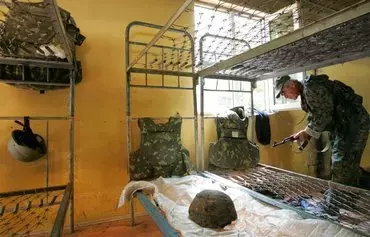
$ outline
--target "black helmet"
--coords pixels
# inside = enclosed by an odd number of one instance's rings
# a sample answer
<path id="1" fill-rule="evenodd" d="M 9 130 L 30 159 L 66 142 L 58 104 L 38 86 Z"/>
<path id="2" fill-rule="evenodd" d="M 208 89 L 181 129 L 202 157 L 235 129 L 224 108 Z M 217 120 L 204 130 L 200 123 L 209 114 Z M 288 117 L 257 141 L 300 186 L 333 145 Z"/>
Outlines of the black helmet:
<path id="1" fill-rule="evenodd" d="M 46 146 L 43 138 L 39 135 L 33 133 L 30 127 L 29 118 L 25 116 L 24 120 L 24 124 L 18 121 L 14 121 L 18 124 L 23 126 L 23 130 L 16 130 L 12 131 L 11 136 L 8 142 L 8 150 L 11 155 L 16 159 L 23 162 L 29 162 L 34 161 L 40 158 L 46 154 Z"/>

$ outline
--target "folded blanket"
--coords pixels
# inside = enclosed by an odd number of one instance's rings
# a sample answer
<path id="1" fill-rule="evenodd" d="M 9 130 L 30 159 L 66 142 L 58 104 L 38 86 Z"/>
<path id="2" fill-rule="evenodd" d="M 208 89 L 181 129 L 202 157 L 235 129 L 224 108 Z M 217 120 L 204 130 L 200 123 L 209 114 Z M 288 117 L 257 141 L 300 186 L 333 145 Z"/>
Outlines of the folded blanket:
<path id="1" fill-rule="evenodd" d="M 120 196 L 117 208 L 118 208 L 122 207 L 125 203 L 126 201 L 130 201 L 135 193 L 139 191 L 141 191 L 145 194 L 155 195 L 158 191 L 157 187 L 152 183 L 145 181 L 132 181 L 128 183 L 123 190 Z"/>

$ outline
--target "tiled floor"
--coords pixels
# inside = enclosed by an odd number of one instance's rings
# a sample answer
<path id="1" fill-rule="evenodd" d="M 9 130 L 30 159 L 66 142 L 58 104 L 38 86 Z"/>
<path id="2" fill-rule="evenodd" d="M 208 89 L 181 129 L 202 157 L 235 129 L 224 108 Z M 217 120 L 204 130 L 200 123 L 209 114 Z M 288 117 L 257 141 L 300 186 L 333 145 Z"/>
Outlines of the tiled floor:
<path id="1" fill-rule="evenodd" d="M 132 237 L 158 237 L 162 236 L 160 231 L 152 219 L 148 216 L 142 217 L 136 217 L 136 225 L 132 228 L 130 224 L 130 220 L 121 221 L 117 221 L 109 223 L 100 224 L 87 227 L 78 230 L 72 234 L 62 235 L 68 237 L 125 237 L 123 236 Z"/>

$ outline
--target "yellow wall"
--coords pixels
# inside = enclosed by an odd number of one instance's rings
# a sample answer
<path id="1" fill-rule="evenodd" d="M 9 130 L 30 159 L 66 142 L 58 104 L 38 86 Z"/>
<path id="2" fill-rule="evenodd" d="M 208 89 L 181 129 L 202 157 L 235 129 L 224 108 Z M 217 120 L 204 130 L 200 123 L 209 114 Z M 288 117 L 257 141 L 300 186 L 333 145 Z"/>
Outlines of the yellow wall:
<path id="1" fill-rule="evenodd" d="M 83 34 L 87 37 L 85 42 L 77 51 L 78 58 L 82 61 L 83 71 L 83 82 L 76 86 L 75 161 L 75 211 L 77 223 L 96 221 L 111 218 L 128 214 L 128 206 L 117 210 L 118 197 L 128 180 L 127 173 L 126 136 L 126 116 L 124 35 L 127 24 L 133 21 L 139 20 L 163 25 L 183 2 L 182 0 L 123 0 L 92 1 L 88 0 L 58 0 L 59 5 L 71 12 Z M 2 98 L 0 102 L 1 115 L 7 116 L 12 115 L 68 115 L 68 90 L 47 92 L 44 96 L 35 91 L 28 91 L 1 84 L 0 91 Z M 36 187 L 45 184 L 44 171 L 45 159 L 29 164 L 19 163 L 9 156 L 6 149 L 6 143 L 11 130 L 14 126 L 12 121 L 0 122 L 0 131 L 5 135 L 0 138 L 0 192 Z M 64 184 L 68 179 L 68 121 L 50 122 L 49 127 L 50 135 L 50 151 L 49 155 L 51 171 L 50 185 Z M 182 96 L 169 99 L 169 95 L 160 97 L 153 93 L 143 93 L 138 90 L 133 92 L 135 97 L 151 100 L 150 95 L 161 100 L 150 104 L 135 99 L 133 103 L 144 108 L 149 108 L 150 112 L 166 115 L 172 115 L 180 100 L 183 106 L 181 114 L 190 116 L 192 112 L 188 97 Z M 33 128 L 38 133 L 45 134 L 45 122 L 32 122 Z"/>

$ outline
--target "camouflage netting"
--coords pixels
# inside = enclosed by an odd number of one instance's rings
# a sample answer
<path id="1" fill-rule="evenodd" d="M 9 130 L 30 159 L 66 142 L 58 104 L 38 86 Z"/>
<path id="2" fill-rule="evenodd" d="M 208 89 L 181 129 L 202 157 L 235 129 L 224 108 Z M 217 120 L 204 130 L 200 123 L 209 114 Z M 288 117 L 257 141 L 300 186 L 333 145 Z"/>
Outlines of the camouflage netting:
<path id="1" fill-rule="evenodd" d="M 210 228 L 222 228 L 230 224 L 237 219 L 237 215 L 234 204 L 230 197 L 226 194 L 220 191 L 214 190 L 204 190 L 199 193 L 196 196 L 193 200 L 189 208 L 189 218 L 200 226 Z"/>
<path id="2" fill-rule="evenodd" d="M 244 108 L 242 107 L 235 107 L 229 110 L 225 116 L 218 116 L 216 120 L 218 141 L 215 143 L 210 143 L 209 150 L 209 170 L 218 169 L 243 169 L 256 166 L 259 161 L 259 151 L 257 147 L 249 141 L 247 137 L 248 119 L 245 115 Z"/>
<path id="3" fill-rule="evenodd" d="M 189 172 L 193 170 L 193 166 L 189 157 L 189 151 L 182 146 L 181 139 L 181 133 L 182 117 L 171 117 L 167 123 L 163 124 L 157 124 L 150 118 L 140 118 L 138 122 L 141 132 L 141 144 L 140 149 L 130 154 L 130 175 L 132 180 L 151 179 L 156 178 L 162 176 L 162 177 L 181 176 L 189 174 Z"/>
<path id="4" fill-rule="evenodd" d="M 36 60 L 68 62 L 66 53 L 62 43 L 62 37 L 55 27 L 55 20 L 51 18 L 47 9 L 51 7 L 48 3 L 42 2 L 33 3 L 27 2 L 13 1 L 4 3 L 9 12 L 1 12 L 4 17 L 0 22 L 0 57 L 7 58 L 38 59 Z M 65 83 L 67 87 L 70 81 L 69 76 L 70 70 L 53 68 L 49 69 L 49 80 L 47 77 L 48 71 L 45 67 L 27 66 L 24 67 L 24 78 L 23 75 L 23 70 L 21 65 L 10 65 L 0 64 L 0 79 L 5 80 L 22 80 L 36 82 Z M 66 32 L 73 56 L 75 55 L 76 45 L 80 46 L 83 42 L 85 38 L 80 32 L 69 12 L 61 8 L 59 8 L 64 28 Z M 19 85 L 11 84 L 19 87 L 40 90 L 48 90 L 60 88 L 60 87 L 45 85 Z M 81 63 L 77 60 L 76 76 L 75 80 L 78 84 L 82 79 L 82 74 Z"/>

